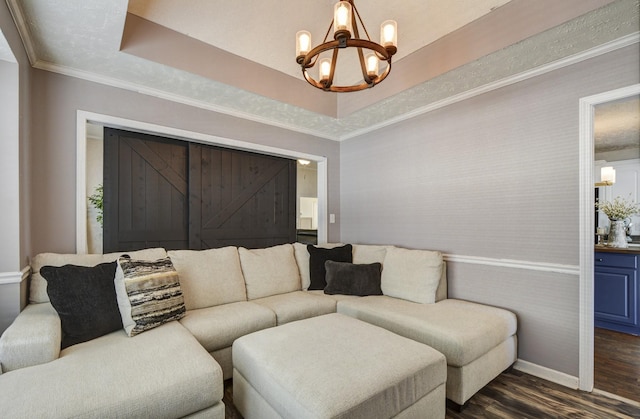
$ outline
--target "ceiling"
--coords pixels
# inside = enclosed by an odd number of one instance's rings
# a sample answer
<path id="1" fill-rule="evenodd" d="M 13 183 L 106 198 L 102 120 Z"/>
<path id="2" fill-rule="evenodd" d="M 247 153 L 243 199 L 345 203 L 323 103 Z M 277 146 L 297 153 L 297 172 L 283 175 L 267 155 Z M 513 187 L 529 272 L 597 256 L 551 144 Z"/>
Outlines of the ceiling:
<path id="1" fill-rule="evenodd" d="M 341 94 L 321 92 L 303 81 L 295 59 L 295 32 L 304 28 L 311 31 L 314 45 L 321 41 L 330 23 L 334 0 L 235 2 L 215 0 L 94 0 L 72 1 L 6 0 L 34 67 L 95 81 L 325 138 L 341 140 L 411 117 L 437 104 L 494 83 L 638 33 L 638 0 L 427 0 L 408 0 L 393 3 L 381 0 L 357 0 L 356 5 L 372 39 L 377 41 L 380 22 L 391 17 L 398 22 L 398 49 L 390 76 L 380 85 L 362 92 Z"/>
<path id="2" fill-rule="evenodd" d="M 314 46 L 321 42 L 333 17 L 333 6 L 337 0 L 300 1 L 284 0 L 263 0 L 251 3 L 239 1 L 233 2 L 217 0 L 191 0 L 186 8 L 183 3 L 172 0 L 129 0 L 128 12 L 181 33 L 302 80 L 300 67 L 295 61 L 295 33 L 300 30 L 307 30 L 311 32 Z M 440 38 L 481 17 L 510 0 L 460 0 L 456 1 L 428 0 L 404 0 L 401 7 L 391 7 L 387 0 L 360 0 L 354 2 L 373 41 L 379 42 L 379 25 L 389 18 L 397 21 L 401 31 L 400 40 L 402 46 L 393 59 L 397 61 Z M 283 15 L 284 19 L 276 20 L 278 15 Z"/>
<path id="3" fill-rule="evenodd" d="M 594 144 L 596 153 L 627 150 L 634 150 L 637 152 L 640 148 L 640 96 L 636 96 L 631 97 L 597 105 L 595 108 L 594 119 Z"/>

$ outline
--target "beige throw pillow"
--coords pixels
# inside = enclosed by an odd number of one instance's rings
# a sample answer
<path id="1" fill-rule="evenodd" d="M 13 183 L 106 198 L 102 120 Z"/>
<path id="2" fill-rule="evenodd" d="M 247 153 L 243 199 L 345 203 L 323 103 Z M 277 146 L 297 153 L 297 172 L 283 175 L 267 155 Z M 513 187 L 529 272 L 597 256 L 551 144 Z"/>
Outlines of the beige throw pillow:
<path id="1" fill-rule="evenodd" d="M 239 255 L 246 286 L 247 296 L 249 300 L 301 290 L 300 276 L 294 255 L 293 245 L 285 244 L 262 249 L 247 249 L 242 247 L 238 248 Z"/>
<path id="2" fill-rule="evenodd" d="M 442 254 L 437 251 L 415 250 L 394 247 L 387 249 L 382 272 L 381 284 L 382 292 L 386 295 L 411 301 L 426 304 L 435 302 L 436 292 L 441 277 L 443 262 Z"/>

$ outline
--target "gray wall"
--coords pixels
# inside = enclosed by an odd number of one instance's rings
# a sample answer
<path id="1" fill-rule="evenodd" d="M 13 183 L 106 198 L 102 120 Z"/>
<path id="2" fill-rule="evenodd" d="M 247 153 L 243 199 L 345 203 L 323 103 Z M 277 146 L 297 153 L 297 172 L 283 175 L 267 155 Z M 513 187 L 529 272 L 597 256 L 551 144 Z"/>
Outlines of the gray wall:
<path id="1" fill-rule="evenodd" d="M 416 248 L 437 249 L 449 255 L 490 258 L 495 262 L 504 259 L 550 264 L 579 265 L 579 138 L 579 98 L 640 82 L 638 47 L 630 47 L 573 65 L 439 109 L 412 119 L 341 143 L 341 241 L 359 243 L 386 243 Z M 450 297 L 478 301 L 512 309 L 519 317 L 519 358 L 577 377 L 579 360 L 578 275 L 452 262 L 449 266 Z"/>
<path id="2" fill-rule="evenodd" d="M 33 70 L 33 154 L 31 162 L 31 197 L 34 203 L 31 219 L 32 240 L 31 255 L 46 251 L 61 252 L 75 252 L 75 235 L 76 223 L 75 210 L 76 188 L 75 168 L 76 160 L 76 111 L 81 110 L 139 121 L 232 139 L 320 156 L 326 156 L 328 160 L 328 213 L 338 212 L 340 204 L 339 185 L 339 143 L 310 136 L 152 97 L 129 91 L 40 70 Z M 339 223 L 329 225 L 328 238 L 333 241 L 339 240 Z"/>

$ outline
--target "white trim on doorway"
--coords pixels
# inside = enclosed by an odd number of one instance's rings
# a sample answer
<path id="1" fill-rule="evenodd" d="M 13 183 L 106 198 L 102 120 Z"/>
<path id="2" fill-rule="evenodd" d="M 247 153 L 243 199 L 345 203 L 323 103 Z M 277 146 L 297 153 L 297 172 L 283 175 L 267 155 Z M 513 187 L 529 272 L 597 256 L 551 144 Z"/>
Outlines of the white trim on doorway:
<path id="1" fill-rule="evenodd" d="M 76 167 L 76 253 L 88 253 L 87 226 L 87 210 L 86 177 L 87 151 L 86 142 L 87 134 L 86 129 L 87 123 L 94 123 L 99 125 L 174 138 L 189 141 L 216 145 L 294 159 L 305 159 L 317 162 L 318 178 L 318 243 L 325 243 L 328 239 L 328 182 L 327 161 L 326 157 L 237 140 L 138 121 L 80 110 L 77 110 L 76 131 L 77 139 L 76 148 L 77 152 Z"/>
<path id="2" fill-rule="evenodd" d="M 579 154 L 580 198 L 579 204 L 580 248 L 579 319 L 580 332 L 579 353 L 579 389 L 585 391 L 592 391 L 594 383 L 594 248 L 593 238 L 594 234 L 594 180 L 593 175 L 594 153 L 594 138 L 593 134 L 594 110 L 596 105 L 640 94 L 640 83 L 611 91 L 583 98 L 579 102 Z"/>

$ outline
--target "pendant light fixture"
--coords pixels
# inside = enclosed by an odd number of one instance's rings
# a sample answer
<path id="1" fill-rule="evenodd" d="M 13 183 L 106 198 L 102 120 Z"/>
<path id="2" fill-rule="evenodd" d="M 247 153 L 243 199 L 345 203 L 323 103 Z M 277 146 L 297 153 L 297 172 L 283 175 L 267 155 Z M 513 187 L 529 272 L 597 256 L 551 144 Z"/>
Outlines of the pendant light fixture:
<path id="1" fill-rule="evenodd" d="M 307 31 L 299 31 L 296 35 L 296 61 L 301 67 L 304 78 L 313 86 L 326 91 L 339 92 L 349 92 L 358 91 L 375 86 L 387 77 L 391 69 L 392 56 L 397 52 L 397 23 L 391 19 L 381 23 L 380 38 L 380 43 L 376 43 L 371 40 L 353 0 L 338 1 L 334 7 L 334 17 L 321 44 L 315 47 L 311 46 L 311 34 Z M 361 81 L 355 84 L 341 86 L 334 84 L 336 66 L 340 51 L 348 48 L 356 48 L 359 61 L 359 70 L 362 75 Z M 314 79 L 308 71 L 317 64 L 318 70 L 318 77 Z M 387 62 L 386 68 L 381 74 L 379 68 L 380 61 Z M 358 27 L 358 21 L 366 38 L 360 38 L 360 31 Z M 333 27 L 333 40 L 327 40 Z"/>

